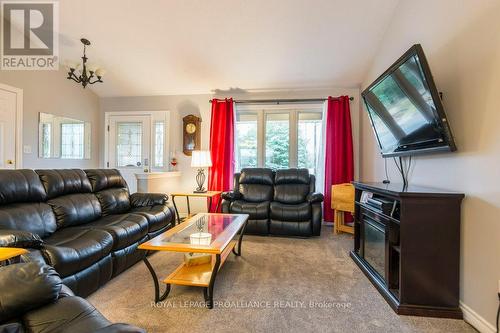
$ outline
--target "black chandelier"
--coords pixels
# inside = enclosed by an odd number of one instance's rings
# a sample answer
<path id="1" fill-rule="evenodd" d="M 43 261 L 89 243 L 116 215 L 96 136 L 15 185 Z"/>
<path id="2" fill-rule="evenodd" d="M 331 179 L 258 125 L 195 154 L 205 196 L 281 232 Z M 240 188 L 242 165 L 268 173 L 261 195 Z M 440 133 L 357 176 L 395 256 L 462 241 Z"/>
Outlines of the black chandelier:
<path id="1" fill-rule="evenodd" d="M 91 66 L 87 65 L 86 48 L 88 46 L 91 44 L 89 40 L 83 38 L 80 40 L 84 46 L 83 52 L 82 63 L 82 69 L 79 71 L 80 63 L 68 63 L 69 70 L 67 79 L 70 79 L 82 84 L 83 88 L 90 84 L 94 84 L 99 82 L 103 83 L 102 78 L 105 72 L 102 68 L 96 68 L 95 66 Z"/>

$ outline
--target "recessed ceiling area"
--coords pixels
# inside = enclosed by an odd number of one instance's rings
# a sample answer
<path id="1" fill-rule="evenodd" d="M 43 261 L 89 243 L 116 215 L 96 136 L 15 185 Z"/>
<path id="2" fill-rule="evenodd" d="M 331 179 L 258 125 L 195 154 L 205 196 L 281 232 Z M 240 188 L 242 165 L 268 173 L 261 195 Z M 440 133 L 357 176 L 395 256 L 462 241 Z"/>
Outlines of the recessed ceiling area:
<path id="1" fill-rule="evenodd" d="M 399 0 L 308 0 L 179 0 L 175 1 L 143 0 L 73 0 L 60 2 L 60 57 L 62 62 L 67 59 L 78 60 L 82 53 L 80 37 L 89 38 L 93 45 L 86 51 L 90 63 L 96 63 L 106 69 L 105 83 L 91 88 L 99 97 L 192 94 L 209 93 L 216 89 L 275 89 L 331 87 L 357 87 L 361 83 L 396 8 Z"/>

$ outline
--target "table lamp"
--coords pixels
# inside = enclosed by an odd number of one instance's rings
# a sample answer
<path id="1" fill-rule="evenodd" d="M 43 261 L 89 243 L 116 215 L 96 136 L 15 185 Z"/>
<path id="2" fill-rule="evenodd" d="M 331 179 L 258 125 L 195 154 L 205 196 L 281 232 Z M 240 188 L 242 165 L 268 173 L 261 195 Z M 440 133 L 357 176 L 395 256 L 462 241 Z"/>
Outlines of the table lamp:
<path id="1" fill-rule="evenodd" d="M 192 150 L 192 156 L 191 167 L 198 167 L 198 173 L 196 177 L 196 181 L 198 186 L 194 192 L 195 193 L 205 193 L 206 191 L 203 186 L 206 177 L 204 172 L 204 168 L 212 166 L 211 156 L 210 151 Z"/>

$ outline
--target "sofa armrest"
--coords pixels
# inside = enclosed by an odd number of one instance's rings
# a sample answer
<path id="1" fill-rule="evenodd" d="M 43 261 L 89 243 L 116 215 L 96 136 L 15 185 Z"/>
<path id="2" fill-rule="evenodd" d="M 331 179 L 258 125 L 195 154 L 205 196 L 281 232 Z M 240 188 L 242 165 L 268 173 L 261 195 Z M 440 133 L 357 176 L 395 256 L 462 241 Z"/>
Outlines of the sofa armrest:
<path id="1" fill-rule="evenodd" d="M 321 231 L 322 219 L 322 211 L 323 211 L 322 207 L 321 202 L 315 202 L 311 204 L 312 219 L 311 217 L 312 225 L 312 235 L 315 236 L 320 236 Z"/>
<path id="2" fill-rule="evenodd" d="M 67 286 L 63 284 L 62 285 L 61 290 L 58 296 L 58 298 L 69 297 L 75 296 L 74 292 Z"/>
<path id="3" fill-rule="evenodd" d="M 323 202 L 324 198 L 323 194 L 316 192 L 308 194 L 307 198 L 306 198 L 308 202 L 312 204 L 313 203 L 319 203 Z"/>
<path id="4" fill-rule="evenodd" d="M 5 320 L 16 318 L 26 312 L 52 302 L 57 299 L 62 287 L 62 282 L 58 273 L 51 267 L 47 265 L 40 265 L 35 262 L 30 263 L 24 263 L 8 265 L 2 268 L 0 272 L 0 290 L 3 290 L 0 294 L 0 319 Z"/>
<path id="5" fill-rule="evenodd" d="M 142 207 L 158 205 L 165 205 L 168 199 L 168 195 L 163 193 L 133 193 L 130 197 L 131 206 L 135 208 L 138 207 Z"/>
<path id="6" fill-rule="evenodd" d="M 0 324 L 0 333 L 23 333 L 25 332 L 24 328 L 20 322 L 10 322 L 12 323 Z"/>
<path id="7" fill-rule="evenodd" d="M 223 192 L 221 196 L 223 197 L 221 198 L 228 201 L 232 201 L 230 202 L 237 200 L 241 198 L 241 194 L 238 192 L 233 191 L 229 191 L 227 192 Z"/>
<path id="8" fill-rule="evenodd" d="M 27 231 L 10 229 L 0 229 L 0 247 L 30 248 L 39 249 L 44 242 L 38 235 L 31 233 Z"/>

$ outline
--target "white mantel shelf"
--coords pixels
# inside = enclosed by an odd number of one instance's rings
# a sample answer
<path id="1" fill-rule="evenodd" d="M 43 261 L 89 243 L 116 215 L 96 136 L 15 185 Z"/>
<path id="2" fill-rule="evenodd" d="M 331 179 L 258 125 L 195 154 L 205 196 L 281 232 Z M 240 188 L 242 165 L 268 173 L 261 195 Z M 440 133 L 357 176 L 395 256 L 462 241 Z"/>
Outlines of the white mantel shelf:
<path id="1" fill-rule="evenodd" d="M 135 173 L 136 179 L 139 180 L 147 180 L 156 179 L 167 178 L 180 177 L 182 172 L 178 171 L 169 171 L 167 172 L 147 172 Z"/>

